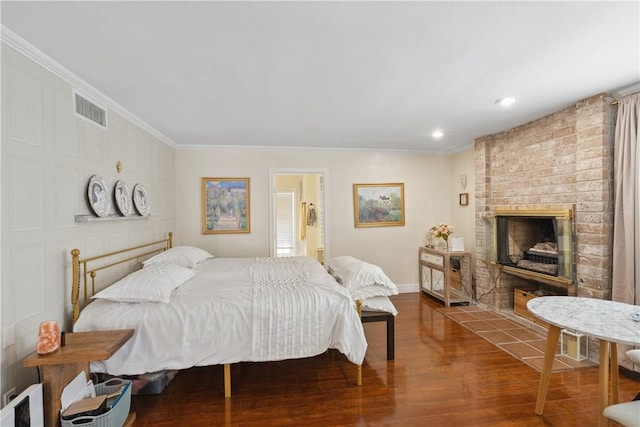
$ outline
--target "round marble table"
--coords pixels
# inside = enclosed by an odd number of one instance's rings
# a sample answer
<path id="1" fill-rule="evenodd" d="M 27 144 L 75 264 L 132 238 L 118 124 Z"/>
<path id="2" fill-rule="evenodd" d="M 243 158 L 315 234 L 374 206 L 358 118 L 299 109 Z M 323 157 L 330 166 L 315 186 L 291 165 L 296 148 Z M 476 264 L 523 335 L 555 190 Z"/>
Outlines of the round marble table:
<path id="1" fill-rule="evenodd" d="M 612 403 L 618 403 L 618 380 L 617 343 L 632 345 L 640 344 L 640 322 L 633 319 L 640 313 L 640 306 L 621 303 L 612 301 L 580 297 L 556 296 L 534 298 L 527 302 L 527 308 L 531 313 L 550 324 L 547 335 L 543 368 L 538 393 L 535 414 L 542 415 L 551 373 L 554 355 L 561 329 L 570 329 L 600 340 L 599 369 L 599 386 L 600 408 L 599 425 L 606 425 L 608 421 L 602 416 L 602 412 L 608 404 L 609 364 L 611 363 Z"/>

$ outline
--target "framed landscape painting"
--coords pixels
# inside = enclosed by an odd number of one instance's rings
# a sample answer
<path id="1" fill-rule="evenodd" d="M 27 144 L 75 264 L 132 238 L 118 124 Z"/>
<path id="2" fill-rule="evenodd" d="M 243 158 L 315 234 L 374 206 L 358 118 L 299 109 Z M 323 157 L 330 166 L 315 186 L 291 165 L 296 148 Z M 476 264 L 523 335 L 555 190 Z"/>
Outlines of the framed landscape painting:
<path id="1" fill-rule="evenodd" d="M 250 183 L 249 178 L 202 178 L 202 234 L 217 234 L 250 233 Z"/>
<path id="2" fill-rule="evenodd" d="M 387 183 L 385 184 L 353 184 L 354 210 L 354 217 L 355 227 L 398 226 L 405 226 L 404 198 L 404 183 Z"/>

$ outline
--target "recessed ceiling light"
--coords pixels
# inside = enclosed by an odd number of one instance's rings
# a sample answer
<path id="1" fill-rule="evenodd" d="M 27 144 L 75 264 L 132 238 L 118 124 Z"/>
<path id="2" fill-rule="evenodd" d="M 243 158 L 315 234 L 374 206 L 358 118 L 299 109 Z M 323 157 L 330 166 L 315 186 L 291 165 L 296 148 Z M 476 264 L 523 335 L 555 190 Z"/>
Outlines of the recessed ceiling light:
<path id="1" fill-rule="evenodd" d="M 444 135 L 442 131 L 440 130 L 435 130 L 431 135 L 432 137 L 437 139 L 442 137 Z"/>
<path id="2" fill-rule="evenodd" d="M 495 103 L 501 106 L 509 106 L 513 104 L 517 101 L 517 97 L 515 96 L 505 96 L 495 101 Z"/>

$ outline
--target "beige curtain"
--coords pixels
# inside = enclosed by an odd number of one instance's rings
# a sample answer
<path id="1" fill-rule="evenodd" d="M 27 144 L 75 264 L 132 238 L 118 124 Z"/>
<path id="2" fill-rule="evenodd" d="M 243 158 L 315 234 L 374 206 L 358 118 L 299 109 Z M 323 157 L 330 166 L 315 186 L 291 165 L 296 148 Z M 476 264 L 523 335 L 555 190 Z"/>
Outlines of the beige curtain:
<path id="1" fill-rule="evenodd" d="M 615 134 L 615 146 L 614 150 L 615 162 L 614 170 L 615 176 L 615 197 L 613 253 L 612 300 L 640 306 L 640 227 L 640 149 L 638 141 L 638 122 L 640 115 L 640 92 L 620 99 L 618 103 L 618 111 Z"/>

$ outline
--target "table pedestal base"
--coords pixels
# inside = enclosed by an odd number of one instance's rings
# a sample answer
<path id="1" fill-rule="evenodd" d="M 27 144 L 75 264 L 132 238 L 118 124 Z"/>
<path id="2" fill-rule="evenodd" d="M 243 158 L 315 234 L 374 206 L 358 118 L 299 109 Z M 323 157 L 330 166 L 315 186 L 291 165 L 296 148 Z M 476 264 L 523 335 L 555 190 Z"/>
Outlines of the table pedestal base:
<path id="1" fill-rule="evenodd" d="M 609 374 L 611 377 L 612 395 L 611 404 L 615 404 L 619 402 L 619 394 L 618 390 L 619 382 L 618 364 L 617 357 L 617 343 L 604 340 L 599 340 L 600 345 L 599 354 L 599 401 L 598 426 L 608 426 L 608 421 L 603 415 L 604 409 L 610 404 L 609 399 Z M 546 342 L 544 358 L 535 411 L 536 415 L 542 415 L 548 389 L 556 349 L 561 330 L 558 326 L 549 325 Z"/>
<path id="2" fill-rule="evenodd" d="M 555 352 L 560 334 L 560 328 L 553 325 L 549 325 L 547 336 L 543 365 L 539 387 L 535 412 L 538 415 L 542 415 L 547 393 L 555 354 Z"/>

